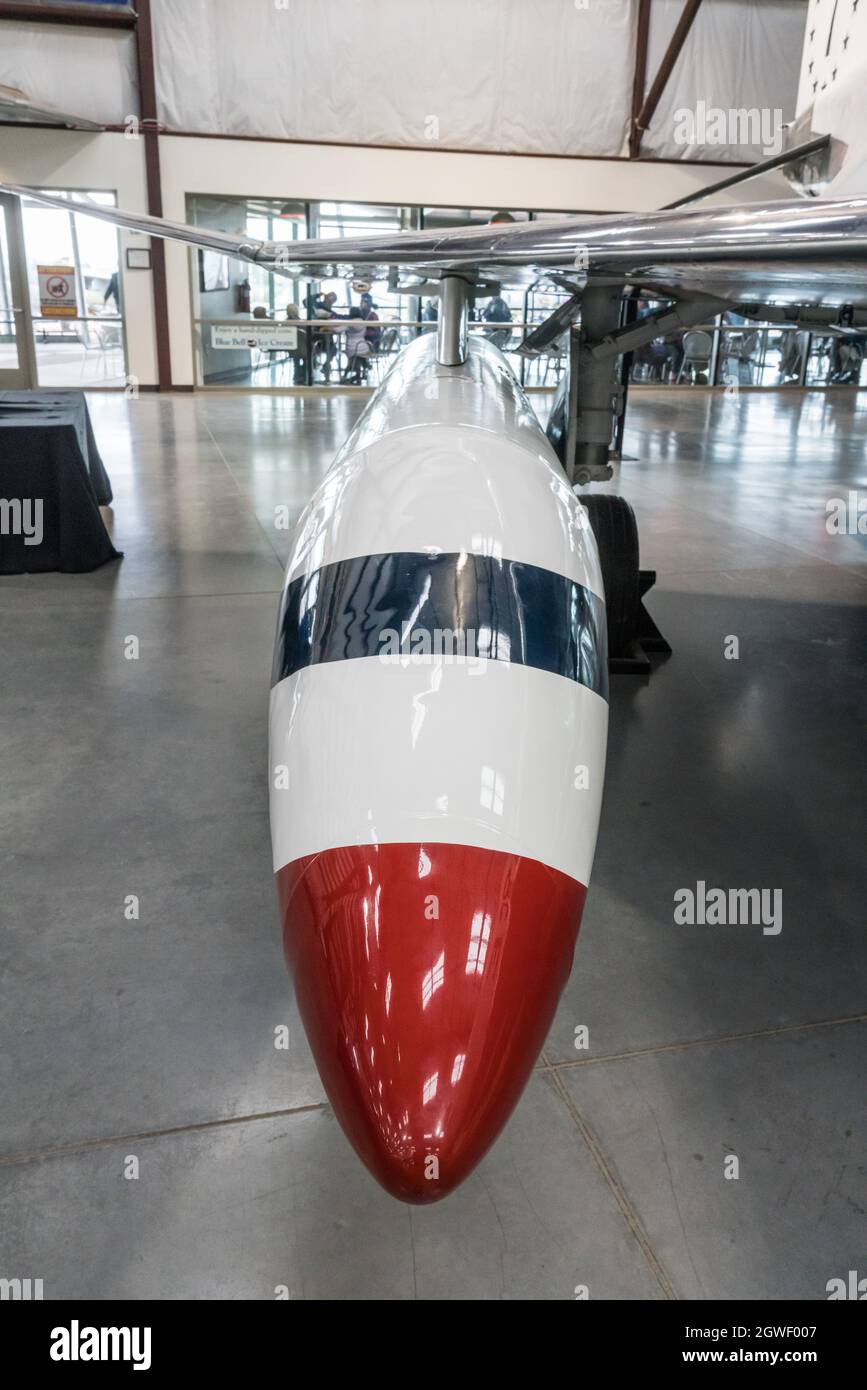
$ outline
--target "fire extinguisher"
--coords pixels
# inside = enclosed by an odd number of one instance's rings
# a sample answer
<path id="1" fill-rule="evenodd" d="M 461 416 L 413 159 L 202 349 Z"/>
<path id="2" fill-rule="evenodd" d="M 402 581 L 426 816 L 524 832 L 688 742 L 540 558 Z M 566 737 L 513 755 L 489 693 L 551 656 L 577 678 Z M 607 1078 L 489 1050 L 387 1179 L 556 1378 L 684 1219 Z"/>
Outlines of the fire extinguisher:
<path id="1" fill-rule="evenodd" d="M 237 311 L 243 313 L 249 313 L 251 305 L 251 288 L 248 280 L 245 280 L 237 284 L 236 289 Z"/>

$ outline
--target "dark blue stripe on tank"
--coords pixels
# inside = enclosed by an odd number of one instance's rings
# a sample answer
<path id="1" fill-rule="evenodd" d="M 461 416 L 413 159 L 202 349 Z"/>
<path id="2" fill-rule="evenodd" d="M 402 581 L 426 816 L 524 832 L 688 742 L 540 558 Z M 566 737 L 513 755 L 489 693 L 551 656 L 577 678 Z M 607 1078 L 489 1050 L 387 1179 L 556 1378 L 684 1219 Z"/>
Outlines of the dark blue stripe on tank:
<path id="1" fill-rule="evenodd" d="M 605 610 L 601 599 L 578 582 L 531 564 L 471 554 L 387 553 L 334 562 L 288 583 L 282 594 L 272 676 L 273 685 L 309 664 L 383 655 L 398 650 L 421 657 L 427 650 L 439 654 L 455 650 L 469 658 L 481 657 L 532 666 L 573 680 L 608 699 Z"/>

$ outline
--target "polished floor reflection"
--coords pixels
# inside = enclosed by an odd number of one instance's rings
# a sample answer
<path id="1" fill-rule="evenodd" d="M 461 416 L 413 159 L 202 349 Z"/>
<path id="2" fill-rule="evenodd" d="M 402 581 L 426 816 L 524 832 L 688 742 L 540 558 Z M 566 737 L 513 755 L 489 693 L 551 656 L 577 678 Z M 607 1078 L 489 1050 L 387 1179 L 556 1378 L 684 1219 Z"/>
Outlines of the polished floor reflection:
<path id="1" fill-rule="evenodd" d="M 3 1270 L 45 1278 L 45 1297 L 271 1298 L 281 1284 L 296 1298 L 572 1299 L 579 1284 L 594 1298 L 826 1298 L 826 1284 L 863 1260 L 864 861 L 864 751 L 867 537 L 858 534 L 858 500 L 867 501 L 867 392 L 687 393 L 643 388 L 632 393 L 624 459 L 612 485 L 636 506 L 644 564 L 660 574 L 648 604 L 675 651 L 649 680 L 613 677 L 608 773 L 598 854 L 572 972 L 537 1070 L 501 1140 L 463 1187 L 439 1206 L 410 1211 L 382 1193 L 351 1153 L 323 1098 L 284 970 L 270 862 L 264 777 L 270 660 L 289 528 L 365 402 L 355 396 L 90 396 L 94 428 L 114 486 L 113 535 L 126 558 L 91 575 L 13 576 L 0 584 L 3 702 L 4 1073 L 0 1248 Z M 675 923 L 675 893 L 698 886 L 782 890 L 782 927 Z M 127 1155 L 139 1157 L 139 1180 L 123 1180 Z"/>

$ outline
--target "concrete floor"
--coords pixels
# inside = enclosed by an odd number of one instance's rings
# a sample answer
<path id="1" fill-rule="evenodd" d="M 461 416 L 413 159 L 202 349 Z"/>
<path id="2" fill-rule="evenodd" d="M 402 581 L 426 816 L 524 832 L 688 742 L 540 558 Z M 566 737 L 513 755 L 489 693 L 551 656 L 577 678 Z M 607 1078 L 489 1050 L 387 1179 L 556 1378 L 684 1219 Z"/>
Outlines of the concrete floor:
<path id="1" fill-rule="evenodd" d="M 45 1297 L 270 1299 L 280 1284 L 295 1298 L 572 1299 L 581 1284 L 593 1299 L 825 1298 L 827 1280 L 864 1267 L 865 816 L 864 781 L 866 538 L 826 533 L 826 501 L 866 487 L 867 393 L 691 393 L 634 391 L 623 463 L 615 483 L 637 506 L 645 562 L 661 575 L 649 605 L 676 650 L 649 680 L 615 677 L 606 797 L 597 860 L 574 967 L 540 1066 L 501 1141 L 465 1186 L 440 1206 L 410 1210 L 383 1194 L 353 1156 L 323 1098 L 283 967 L 271 881 L 264 768 L 269 665 L 286 532 L 274 529 L 274 507 L 300 509 L 363 404 L 357 397 L 195 396 L 91 397 L 94 427 L 115 488 L 114 535 L 127 558 L 94 574 L 4 578 L 0 592 L 3 716 L 0 728 L 3 998 L 0 1276 L 45 1279 Z M 696 884 L 783 889 L 783 928 L 675 926 L 672 895 Z M 124 920 L 126 895 L 140 896 L 140 921 Z M 726 636 L 739 636 L 740 660 L 723 659 Z M 140 638 L 140 660 L 123 659 L 126 636 Z M 290 1028 L 289 1050 L 274 1049 L 275 1027 Z M 577 1026 L 589 1026 L 589 1050 L 574 1050 Z M 726 1155 L 739 1158 L 739 1179 L 724 1178 Z M 123 1176 L 129 1155 L 139 1159 L 138 1181 Z"/>

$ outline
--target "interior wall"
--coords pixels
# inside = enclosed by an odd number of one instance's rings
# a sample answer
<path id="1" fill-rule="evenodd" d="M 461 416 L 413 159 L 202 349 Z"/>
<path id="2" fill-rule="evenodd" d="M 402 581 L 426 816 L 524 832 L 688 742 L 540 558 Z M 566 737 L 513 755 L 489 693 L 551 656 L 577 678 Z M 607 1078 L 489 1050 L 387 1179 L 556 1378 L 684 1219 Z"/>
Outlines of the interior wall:
<path id="1" fill-rule="evenodd" d="M 146 187 L 142 141 L 128 139 L 123 135 L 12 126 L 0 128 L 0 181 L 37 187 L 115 192 L 119 206 L 142 212 L 147 210 Z M 121 274 L 126 323 L 128 373 L 144 386 L 156 383 L 156 345 L 151 272 L 125 268 L 125 246 L 148 246 L 148 239 L 121 232 Z"/>
<path id="2" fill-rule="evenodd" d="M 160 141 L 164 212 L 168 218 L 186 220 L 186 194 L 242 194 L 261 197 L 466 207 L 523 207 L 537 210 L 605 212 L 648 211 L 709 185 L 728 172 L 718 167 L 619 160 L 562 159 L 526 156 L 355 147 L 168 136 Z M 171 320 L 171 344 L 174 378 L 179 385 L 193 383 L 193 346 L 190 317 L 176 312 L 176 306 L 190 302 L 190 259 L 193 253 L 178 245 L 167 245 L 167 273 Z M 725 201 L 792 195 L 783 180 L 752 181 L 748 195 L 735 188 Z"/>
<path id="3" fill-rule="evenodd" d="M 187 194 L 477 207 L 522 207 L 555 211 L 647 211 L 706 186 L 726 172 L 720 168 L 686 164 L 536 157 L 391 149 L 167 136 L 160 140 L 164 216 L 185 222 Z M 27 186 L 115 190 L 120 207 L 147 212 L 143 142 L 117 133 L 92 134 L 50 129 L 0 126 L 0 179 Z M 167 275 L 173 381 L 180 386 L 194 384 L 190 261 L 192 253 L 178 243 L 167 243 Z M 122 268 L 130 372 L 145 386 L 157 380 L 151 274 Z M 729 202 L 789 195 L 786 184 L 766 178 L 723 196 Z M 122 234 L 122 244 L 143 244 L 141 239 Z"/>

